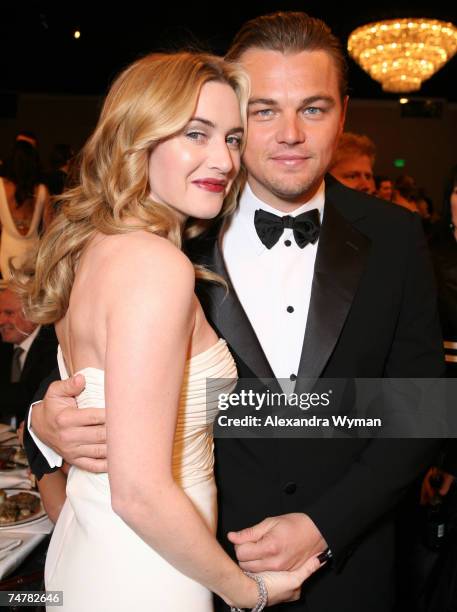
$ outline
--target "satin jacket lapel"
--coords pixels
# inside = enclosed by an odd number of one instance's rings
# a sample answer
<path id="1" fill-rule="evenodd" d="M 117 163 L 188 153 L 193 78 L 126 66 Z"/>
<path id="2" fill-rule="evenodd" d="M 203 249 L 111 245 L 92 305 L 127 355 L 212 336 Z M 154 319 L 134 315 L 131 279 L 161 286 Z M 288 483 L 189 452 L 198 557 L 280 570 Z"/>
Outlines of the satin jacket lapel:
<path id="1" fill-rule="evenodd" d="M 198 292 L 199 297 L 209 321 L 232 348 L 239 357 L 259 379 L 275 379 L 274 374 L 246 314 L 231 284 L 223 259 L 220 245 L 218 241 L 214 240 L 211 246 L 203 256 L 198 258 L 204 265 L 221 276 L 227 281 L 229 288 L 228 293 L 223 286 L 212 283 L 201 283 Z"/>
<path id="2" fill-rule="evenodd" d="M 311 390 L 313 385 L 312 380 L 320 376 L 330 357 L 340 335 L 366 264 L 366 260 L 369 252 L 371 241 L 354 227 L 353 220 L 349 220 L 339 210 L 331 195 L 333 183 L 332 179 L 327 179 L 330 183 L 330 188 L 326 190 L 325 210 L 316 259 L 314 273 L 309 311 L 295 392 L 299 393 Z"/>

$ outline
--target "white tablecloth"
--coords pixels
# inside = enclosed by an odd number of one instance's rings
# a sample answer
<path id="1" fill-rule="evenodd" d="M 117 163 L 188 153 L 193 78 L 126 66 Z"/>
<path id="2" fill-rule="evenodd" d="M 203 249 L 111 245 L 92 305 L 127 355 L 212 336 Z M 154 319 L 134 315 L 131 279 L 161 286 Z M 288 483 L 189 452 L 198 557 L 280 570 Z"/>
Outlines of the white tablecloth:
<path id="1" fill-rule="evenodd" d="M 29 468 L 19 468 L 19 469 L 7 471 L 0 471 L 0 489 L 32 489 L 32 480 L 30 477 L 30 472 Z"/>
<path id="2" fill-rule="evenodd" d="M 24 525 L 0 529 L 0 547 L 2 541 L 13 539 L 22 539 L 22 544 L 10 551 L 6 557 L 0 560 L 0 580 L 12 573 L 33 550 L 52 530 L 54 526 L 52 522 L 46 516 L 38 521 L 29 525 Z"/>

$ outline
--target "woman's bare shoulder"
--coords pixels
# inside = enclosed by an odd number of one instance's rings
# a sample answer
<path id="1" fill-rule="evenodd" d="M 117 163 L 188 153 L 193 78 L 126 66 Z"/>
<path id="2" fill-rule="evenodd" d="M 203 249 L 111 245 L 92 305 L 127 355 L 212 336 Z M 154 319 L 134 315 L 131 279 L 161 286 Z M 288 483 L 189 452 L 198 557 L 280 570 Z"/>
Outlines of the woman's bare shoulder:
<path id="1" fill-rule="evenodd" d="M 128 285 L 135 285 L 139 280 L 145 287 L 151 283 L 164 283 L 168 280 L 193 289 L 195 280 L 194 268 L 188 257 L 176 246 L 168 240 L 150 232 L 144 231 L 135 231 L 124 234 L 119 234 L 107 236 L 97 236 L 90 247 L 93 255 L 100 263 L 99 274 L 106 277 L 109 282 L 115 277 Z"/>

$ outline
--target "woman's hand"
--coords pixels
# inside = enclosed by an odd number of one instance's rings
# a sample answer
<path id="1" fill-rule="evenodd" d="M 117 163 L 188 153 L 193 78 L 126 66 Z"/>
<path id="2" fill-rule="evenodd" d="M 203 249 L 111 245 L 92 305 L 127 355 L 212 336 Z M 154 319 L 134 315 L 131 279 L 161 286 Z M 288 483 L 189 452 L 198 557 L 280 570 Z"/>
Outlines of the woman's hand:
<path id="1" fill-rule="evenodd" d="M 299 599 L 303 582 L 307 579 L 322 566 L 317 554 L 309 559 L 303 564 L 296 569 L 291 571 L 271 571 L 259 573 L 264 579 L 268 594 L 268 607 L 282 602 L 291 602 Z"/>
<path id="2" fill-rule="evenodd" d="M 421 491 L 421 505 L 428 505 L 436 494 L 437 493 L 442 496 L 447 495 L 455 479 L 453 475 L 445 472 L 436 467 L 433 467 L 429 469 L 423 481 Z"/>

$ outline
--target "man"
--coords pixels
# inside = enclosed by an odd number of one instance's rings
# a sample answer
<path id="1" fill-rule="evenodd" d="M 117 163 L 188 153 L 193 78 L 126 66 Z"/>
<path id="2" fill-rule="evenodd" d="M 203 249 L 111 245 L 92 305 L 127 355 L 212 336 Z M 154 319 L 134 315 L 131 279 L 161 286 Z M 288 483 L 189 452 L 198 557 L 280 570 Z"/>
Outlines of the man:
<path id="1" fill-rule="evenodd" d="M 376 190 L 376 196 L 381 199 L 388 201 L 392 201 L 393 191 L 393 182 L 388 176 L 379 175 L 374 177 Z"/>
<path id="2" fill-rule="evenodd" d="M 52 327 L 42 327 L 27 320 L 24 316 L 19 296 L 8 288 L 0 292 L 0 333 L 2 341 L 0 356 L 0 407 L 0 417 L 3 422 L 11 422 L 18 425 L 24 418 L 25 413 L 40 383 L 56 366 L 57 340 Z"/>
<path id="3" fill-rule="evenodd" d="M 348 187 L 369 194 L 375 194 L 375 185 L 373 175 L 373 169 L 375 158 L 375 144 L 366 136 L 348 132 L 342 134 L 329 171 L 336 179 Z"/>
<path id="4" fill-rule="evenodd" d="M 280 13 L 255 19 L 240 29 L 227 58 L 240 61 L 251 77 L 251 95 L 248 112 L 248 139 L 243 158 L 248 178 L 236 213 L 216 238 L 200 242 L 197 259 L 227 279 L 230 291 L 213 283 L 199 289 L 208 320 L 227 341 L 236 360 L 241 379 L 264 379 L 296 381 L 295 393 L 302 392 L 308 378 L 437 376 L 441 372 L 442 356 L 434 298 L 423 236 L 414 216 L 345 188 L 326 174 L 343 128 L 347 102 L 344 58 L 338 42 L 323 23 L 302 13 Z M 393 528 L 391 513 L 403 490 L 430 462 L 436 446 L 426 441 L 339 439 L 226 439 L 216 439 L 220 541 L 233 556 L 235 552 L 245 570 L 288 569 L 330 546 L 334 560 L 303 585 L 301 602 L 279 605 L 277 610 L 323 612 L 387 612 L 393 609 Z M 33 407 L 32 430 L 40 446 L 45 441 L 68 460 L 84 469 L 106 471 L 102 410 L 75 411 L 73 398 L 81 389 L 81 381 L 73 379 L 51 385 L 44 402 Z M 29 439 L 29 455 L 36 473 L 49 468 Z M 290 219 L 307 212 L 304 243 L 301 219 Z M 322 218 L 322 226 L 318 240 L 316 232 Z"/>

